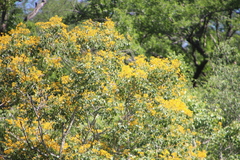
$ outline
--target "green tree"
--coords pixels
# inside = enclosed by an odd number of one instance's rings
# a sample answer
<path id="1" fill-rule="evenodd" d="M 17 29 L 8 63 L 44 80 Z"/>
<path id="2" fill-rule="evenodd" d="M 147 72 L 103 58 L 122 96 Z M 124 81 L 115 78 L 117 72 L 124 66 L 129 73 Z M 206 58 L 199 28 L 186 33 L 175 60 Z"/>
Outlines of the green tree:
<path id="1" fill-rule="evenodd" d="M 235 33 L 239 28 L 238 21 L 240 16 L 235 13 L 234 9 L 240 8 L 240 2 L 235 0 L 229 1 L 216 1 L 209 3 L 209 1 L 201 0 L 195 1 L 141 1 L 137 2 L 133 1 L 128 6 L 134 6 L 136 14 L 134 27 L 136 27 L 140 34 L 139 36 L 139 40 L 147 50 L 149 46 L 149 40 L 159 41 L 159 48 L 162 48 L 161 41 L 166 38 L 170 41 L 167 41 L 172 50 L 178 53 L 185 53 L 189 59 L 194 68 L 194 73 L 193 78 L 198 79 L 203 74 L 209 60 L 212 59 L 213 48 L 218 46 L 220 42 L 230 39 L 235 38 Z M 182 52 L 181 44 L 186 39 L 190 46 L 183 51 Z M 158 51 L 155 46 L 151 49 Z"/>
<path id="2" fill-rule="evenodd" d="M 15 0 L 0 0 L 0 13 L 1 17 L 0 22 L 0 34 L 1 34 L 8 31 L 16 26 L 21 21 L 19 17 L 21 17 L 22 13 L 20 10 L 21 9 L 16 8 L 14 4 L 17 1 Z"/>
<path id="3" fill-rule="evenodd" d="M 1 143 L 6 158 L 17 159 L 81 159 L 96 158 L 101 159 L 122 158 L 147 159 L 154 158 L 158 159 L 171 158 L 194 159 L 207 157 L 207 151 L 202 149 L 200 140 L 195 138 L 198 134 L 193 126 L 195 117 L 194 112 L 185 104 L 186 98 L 194 104 L 194 98 L 187 95 L 186 80 L 181 70 L 181 61 L 174 59 L 161 59 L 153 57 L 148 58 L 143 55 L 132 57 L 123 51 L 130 48 L 129 41 L 115 30 L 114 22 L 108 19 L 103 23 L 88 20 L 72 29 L 68 29 L 68 26 L 61 22 L 61 18 L 55 16 L 47 22 L 36 22 L 37 32 L 32 33 L 22 22 L 13 30 L 4 36 L 0 37 L 1 46 L 0 73 L 0 104 L 6 106 L 0 110 L 6 112 L 1 119 L 1 127 L 5 129 L 1 131 Z M 213 127 L 219 122 L 208 121 Z M 129 58 L 135 58 L 131 62 L 125 63 Z M 197 105 L 198 109 L 203 106 Z"/>
<path id="4" fill-rule="evenodd" d="M 209 69 L 211 70 L 208 65 L 209 60 L 213 58 L 213 54 L 216 55 L 214 48 L 219 47 L 220 43 L 229 40 L 237 38 L 236 32 L 240 30 L 238 22 L 240 17 L 235 10 L 240 8 L 240 2 L 237 0 L 224 1 L 220 0 L 210 2 L 207 0 L 180 0 L 172 0 L 168 1 L 162 0 L 152 0 L 146 1 L 140 0 L 112 1 L 112 3 L 98 0 L 99 1 L 90 1 L 78 9 L 79 13 L 74 13 L 76 20 L 82 20 L 85 18 L 90 18 L 103 17 L 107 15 L 112 17 L 121 33 L 129 33 L 141 46 L 145 51 L 148 54 L 157 56 L 158 55 L 168 56 L 169 52 L 175 52 L 178 54 L 184 54 L 187 63 L 191 65 L 193 69 L 193 85 L 196 86 L 197 79 L 201 79 L 204 75 L 206 76 Z M 188 47 L 181 47 L 184 42 L 188 43 Z M 231 53 L 236 55 L 239 51 L 238 49 L 237 52 Z M 87 14 L 93 12 L 96 14 Z M 237 46 L 236 44 L 232 44 L 230 45 Z M 222 56 L 222 60 L 226 57 Z M 217 54 L 219 58 L 221 56 Z"/>
<path id="5" fill-rule="evenodd" d="M 106 20 L 106 16 L 107 17 L 111 18 L 114 12 L 114 9 L 116 6 L 117 1 L 115 0 L 89 0 L 87 1 L 82 1 L 76 4 L 76 5 L 73 12 L 70 14 L 68 16 L 65 20 L 66 23 L 69 24 L 75 24 L 75 25 L 84 20 L 91 19 L 95 21 L 103 22 Z"/>
<path id="6" fill-rule="evenodd" d="M 61 17 L 65 17 L 69 14 L 76 11 L 74 9 L 77 2 L 76 0 L 49 0 L 51 1 L 47 1 L 46 3 L 39 13 L 34 17 L 33 22 L 45 22 L 49 20 L 52 17 L 56 15 L 60 16 Z"/>
<path id="7" fill-rule="evenodd" d="M 239 76 L 240 68 L 238 64 L 239 60 L 239 54 L 236 55 L 236 47 L 232 47 L 235 42 L 233 41 L 237 40 L 237 35 L 235 39 L 227 40 L 224 42 L 220 42 L 220 44 L 215 48 L 213 53 L 215 53 L 210 60 L 209 65 L 211 66 L 212 70 L 207 82 L 201 87 L 197 87 L 197 95 L 201 100 L 206 102 L 206 108 L 213 113 L 210 117 L 212 118 L 216 114 L 221 117 L 221 125 L 224 127 L 217 132 L 218 133 L 213 133 L 213 130 L 206 129 L 210 127 L 210 124 L 200 125 L 199 129 L 204 133 L 201 137 L 207 146 L 206 150 L 211 150 L 211 155 L 217 155 L 208 158 L 212 159 L 239 159 L 240 150 L 239 145 L 240 129 L 240 121 L 239 96 L 240 98 L 239 90 L 240 92 L 239 84 L 240 78 Z M 212 134 L 208 136 L 203 136 L 208 132 Z"/>

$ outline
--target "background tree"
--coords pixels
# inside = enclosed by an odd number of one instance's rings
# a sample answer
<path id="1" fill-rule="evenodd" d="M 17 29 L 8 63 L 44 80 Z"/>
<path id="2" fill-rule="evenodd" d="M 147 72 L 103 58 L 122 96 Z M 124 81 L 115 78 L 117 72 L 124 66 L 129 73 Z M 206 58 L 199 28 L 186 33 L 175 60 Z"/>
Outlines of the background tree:
<path id="1" fill-rule="evenodd" d="M 239 28 L 237 22 L 239 19 L 239 15 L 233 10 L 240 7 L 240 1 L 215 1 L 210 3 L 207 1 L 200 0 L 196 1 L 139 1 L 137 2 L 133 1 L 128 3 L 131 3 L 125 6 L 128 7 L 128 12 L 134 8 L 133 12 L 135 12 L 137 16 L 131 16 L 135 19 L 133 26 L 137 28 L 139 34 L 138 40 L 146 50 L 152 50 L 158 53 L 163 51 L 157 49 L 165 46 L 160 44 L 166 38 L 169 40 L 165 40 L 171 48 L 171 49 L 177 53 L 184 53 L 194 68 L 194 72 L 193 77 L 196 81 L 203 74 L 208 62 L 211 57 L 214 47 L 219 45 L 219 43 L 229 39 L 235 38 L 235 33 Z M 182 44 L 186 40 L 190 46 L 182 51 Z M 161 42 L 155 47 L 149 44 L 156 44 L 155 40 Z M 213 30 L 210 26 L 216 27 Z"/>
<path id="2" fill-rule="evenodd" d="M 214 110 L 221 108 L 224 112 L 221 113 L 225 120 L 223 124 L 225 126 L 229 125 L 233 122 L 236 121 L 240 122 L 240 119 L 239 114 L 240 116 L 239 102 L 238 98 L 240 97 L 239 93 L 240 89 L 238 81 L 240 80 L 239 74 L 240 67 L 236 64 L 235 63 L 227 65 L 219 62 L 222 62 L 218 59 L 216 63 L 211 63 L 211 67 L 213 68 L 213 71 L 206 84 L 203 85 L 203 87 L 199 88 L 199 93 L 202 93 L 203 97 L 202 97 L 209 105 L 209 109 Z M 228 60 L 233 61 L 235 60 L 235 56 L 232 60 L 228 56 Z"/>
<path id="3" fill-rule="evenodd" d="M 35 17 L 38 13 L 44 6 L 47 2 L 47 0 L 43 0 L 40 2 L 35 2 L 35 7 L 33 11 L 26 16 L 24 20 L 27 21 Z"/>
<path id="4" fill-rule="evenodd" d="M 50 0 L 52 1 L 47 1 L 46 5 L 44 5 L 44 6 L 35 17 L 34 16 L 33 22 L 45 22 L 49 20 L 52 17 L 56 15 L 60 16 L 64 18 L 65 17 L 69 14 L 73 12 L 74 12 L 75 4 L 76 6 L 77 2 L 76 0 Z"/>
<path id="5" fill-rule="evenodd" d="M 20 21 L 19 14 L 21 15 L 21 10 L 15 7 L 14 2 L 15 4 L 16 0 L 0 0 L 0 11 L 1 15 L 0 26 L 0 34 L 8 31 L 12 28 L 16 26 Z"/>
<path id="6" fill-rule="evenodd" d="M 158 1 L 153 0 L 147 1 L 138 0 L 136 1 L 111 1 L 111 3 L 104 1 L 90 1 L 81 3 L 81 7 L 76 8 L 77 12 L 72 15 L 76 21 L 80 21 L 86 18 L 91 18 L 93 19 L 97 17 L 111 16 L 116 23 L 118 28 L 121 33 L 129 33 L 141 46 L 147 54 L 154 55 L 160 54 L 166 57 L 171 52 L 175 52 L 178 54 L 184 54 L 186 58 L 186 62 L 192 65 L 193 71 L 193 85 L 196 86 L 196 80 L 208 75 L 207 70 L 211 70 L 207 64 L 212 57 L 215 47 L 218 47 L 221 42 L 236 38 L 239 28 L 238 22 L 240 17 L 237 11 L 240 7 L 240 3 L 238 0 L 224 1 L 219 0 L 210 3 L 206 0 L 188 1 L 190 0 L 176 1 L 177 0 L 166 1 L 162 0 Z M 235 51 L 233 55 L 238 54 Z M 237 45 L 232 43 L 231 45 Z"/>
<path id="7" fill-rule="evenodd" d="M 106 20 L 105 18 L 107 17 L 111 18 L 114 12 L 114 8 L 115 8 L 117 4 L 117 0 L 91 0 L 87 1 L 82 1 L 76 4 L 73 13 L 68 16 L 65 21 L 66 21 L 67 24 L 75 24 L 75 25 L 84 20 L 89 19 L 93 19 L 91 20 L 102 22 Z"/>

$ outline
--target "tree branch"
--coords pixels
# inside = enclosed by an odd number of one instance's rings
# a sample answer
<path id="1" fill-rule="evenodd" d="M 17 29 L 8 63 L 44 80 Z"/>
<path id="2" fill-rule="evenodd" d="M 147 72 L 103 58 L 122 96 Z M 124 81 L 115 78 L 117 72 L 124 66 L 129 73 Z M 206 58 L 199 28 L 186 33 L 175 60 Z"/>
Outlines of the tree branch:
<path id="1" fill-rule="evenodd" d="M 227 30 L 225 40 L 226 40 L 232 37 L 234 33 L 232 24 L 231 24 L 229 20 L 226 21 L 226 26 L 228 27 Z M 232 19 L 232 11 L 228 11 L 228 13 L 229 19 Z"/>
<path id="2" fill-rule="evenodd" d="M 32 98 L 29 94 L 26 94 L 27 98 L 28 96 L 29 102 L 31 105 L 37 118 L 38 126 L 39 133 L 40 135 L 41 143 L 46 151 L 48 155 L 48 157 L 51 155 L 53 155 L 49 150 L 47 146 L 43 137 L 44 133 L 43 132 L 42 125 L 40 121 L 40 116 L 38 115 L 38 111 L 36 107 L 34 105 Z"/>
<path id="3" fill-rule="evenodd" d="M 28 15 L 25 17 L 24 21 L 27 21 L 35 17 L 39 11 L 47 2 L 47 0 L 42 0 L 42 2 L 38 4 L 36 4 L 36 6 L 34 10 Z"/>
<path id="4" fill-rule="evenodd" d="M 79 106 L 75 107 L 75 108 L 71 116 L 69 125 L 68 126 L 65 132 L 63 127 L 63 129 L 62 138 L 60 146 L 59 155 L 60 159 L 62 157 L 62 153 L 63 149 L 66 139 L 66 138 L 69 133 L 74 121 L 76 113 L 79 108 Z"/>

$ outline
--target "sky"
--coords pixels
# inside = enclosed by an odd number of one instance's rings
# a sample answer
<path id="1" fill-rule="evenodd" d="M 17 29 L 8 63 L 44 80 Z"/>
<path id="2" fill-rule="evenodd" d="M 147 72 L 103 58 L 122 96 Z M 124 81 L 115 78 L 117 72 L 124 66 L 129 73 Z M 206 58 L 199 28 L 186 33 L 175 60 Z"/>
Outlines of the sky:
<path id="1" fill-rule="evenodd" d="M 17 1 L 15 3 L 18 7 L 23 8 L 24 12 L 27 13 L 31 12 L 31 9 L 35 8 L 35 2 L 41 2 L 41 0 L 22 0 L 21 2 Z M 87 0 L 78 0 L 76 1 L 81 2 L 85 1 Z"/>
<path id="2" fill-rule="evenodd" d="M 38 0 L 27 0 L 26 2 L 23 0 L 21 2 L 17 1 L 15 2 L 16 6 L 20 7 L 21 9 L 22 7 L 25 13 L 29 13 L 31 11 L 29 10 L 35 8 L 35 2 L 38 2 Z"/>

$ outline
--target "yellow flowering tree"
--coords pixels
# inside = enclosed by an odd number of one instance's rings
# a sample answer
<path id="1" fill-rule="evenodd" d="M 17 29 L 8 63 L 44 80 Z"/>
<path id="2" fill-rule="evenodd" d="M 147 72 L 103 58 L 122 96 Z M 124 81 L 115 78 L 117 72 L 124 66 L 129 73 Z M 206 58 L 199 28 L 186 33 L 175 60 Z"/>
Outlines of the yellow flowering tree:
<path id="1" fill-rule="evenodd" d="M 2 142 L 4 146 L 4 155 L 13 159 L 70 159 L 99 158 L 103 159 L 124 158 L 188 159 L 200 159 L 206 157 L 207 152 L 200 148 L 201 143 L 194 138 L 198 133 L 194 131 L 193 122 L 194 124 L 193 113 L 184 101 L 187 91 L 186 86 L 186 80 L 180 69 L 181 62 L 176 59 L 147 58 L 142 56 L 131 57 L 122 51 L 127 48 L 131 47 L 129 40 L 115 30 L 114 24 L 109 18 L 103 24 L 89 20 L 72 29 L 68 29 L 68 26 L 62 23 L 60 17 L 53 17 L 47 22 L 36 22 L 36 31 L 32 32 L 23 24 L 19 24 L 16 28 L 0 38 L 0 49 L 1 53 L 0 68 L 0 77 L 1 89 L 0 98 L 1 106 L 4 110 L 4 116 L 1 120 L 4 124 L 4 136 Z M 134 60 L 126 65 L 125 61 L 130 57 Z"/>

